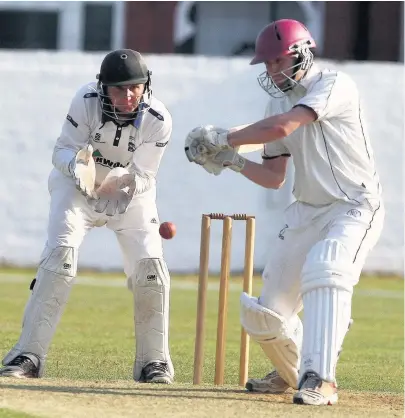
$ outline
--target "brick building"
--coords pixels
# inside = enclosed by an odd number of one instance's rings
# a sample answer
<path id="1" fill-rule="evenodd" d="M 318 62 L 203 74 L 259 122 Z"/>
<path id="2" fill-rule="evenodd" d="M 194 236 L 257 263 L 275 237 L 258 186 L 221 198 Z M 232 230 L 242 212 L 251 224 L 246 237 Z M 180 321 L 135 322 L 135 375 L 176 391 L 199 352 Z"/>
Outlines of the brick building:
<path id="1" fill-rule="evenodd" d="M 257 32 L 270 21 L 281 18 L 294 18 L 305 23 L 317 41 L 319 55 L 326 58 L 344 60 L 404 61 L 404 3 L 399 1 L 323 2 L 306 1 L 288 2 L 284 1 L 270 2 L 245 1 L 241 2 L 138 1 L 134 2 L 111 1 L 95 2 L 22 1 L 16 2 L 0 1 L 0 48 L 15 49 L 38 49 L 104 51 L 121 47 L 130 47 L 144 53 L 176 53 L 233 56 L 252 53 Z"/>
<path id="2" fill-rule="evenodd" d="M 217 13 L 210 33 L 215 35 L 215 27 L 226 25 L 226 21 L 230 19 L 228 39 L 234 35 L 234 23 L 241 19 L 253 22 L 254 34 L 269 21 L 280 18 L 293 18 L 305 21 L 321 47 L 320 54 L 325 58 L 345 60 L 403 61 L 404 15 L 404 3 L 396 1 L 378 1 L 344 2 L 335 2 L 198 2 L 181 2 L 185 3 L 195 3 L 194 17 L 191 8 L 181 17 L 185 20 L 189 19 L 191 24 L 197 27 L 195 31 L 195 38 L 199 36 L 198 26 L 204 24 L 199 21 L 199 13 L 202 21 L 209 13 L 209 9 L 222 9 L 222 13 Z M 176 50 L 175 37 L 171 36 L 175 31 L 176 12 L 179 2 L 131 2 L 127 4 L 125 41 L 127 45 L 145 52 L 170 53 Z M 138 25 L 149 35 L 141 38 L 137 31 Z M 195 45 L 199 40 L 194 41 L 194 51 L 186 47 L 185 52 L 199 52 Z M 311 3 L 314 8 L 305 11 L 301 8 Z M 316 16 L 318 25 L 311 21 L 311 14 Z M 247 42 L 255 41 L 251 34 Z M 239 7 L 245 3 L 246 9 Z M 201 28 L 201 32 L 205 32 L 205 28 Z M 241 16 L 234 16 L 239 12 Z"/>

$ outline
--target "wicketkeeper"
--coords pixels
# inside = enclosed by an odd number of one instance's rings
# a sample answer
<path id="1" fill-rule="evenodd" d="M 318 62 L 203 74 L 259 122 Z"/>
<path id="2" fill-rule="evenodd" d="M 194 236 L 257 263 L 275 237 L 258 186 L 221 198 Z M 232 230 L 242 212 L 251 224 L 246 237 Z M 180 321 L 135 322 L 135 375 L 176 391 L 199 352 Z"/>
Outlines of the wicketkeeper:
<path id="1" fill-rule="evenodd" d="M 172 132 L 172 118 L 165 105 L 152 95 L 151 74 L 143 58 L 137 51 L 122 49 L 107 54 L 102 63 L 97 82 L 88 83 L 79 89 L 73 99 L 60 136 L 57 140 L 52 159 L 54 167 L 49 177 L 50 207 L 47 241 L 41 257 L 36 277 L 31 286 L 32 294 L 25 308 L 22 331 L 18 342 L 4 358 L 0 376 L 11 376 L 25 378 L 37 378 L 43 375 L 48 349 L 75 280 L 77 268 L 78 250 L 86 234 L 95 226 L 103 225 L 115 232 L 124 258 L 124 268 L 129 289 L 133 292 L 135 325 L 136 351 L 133 376 L 136 381 L 152 383 L 172 383 L 174 372 L 168 345 L 170 276 L 163 256 L 156 202 L 156 177 L 160 163 Z M 114 170 L 123 170 L 107 188 L 103 180 Z"/>

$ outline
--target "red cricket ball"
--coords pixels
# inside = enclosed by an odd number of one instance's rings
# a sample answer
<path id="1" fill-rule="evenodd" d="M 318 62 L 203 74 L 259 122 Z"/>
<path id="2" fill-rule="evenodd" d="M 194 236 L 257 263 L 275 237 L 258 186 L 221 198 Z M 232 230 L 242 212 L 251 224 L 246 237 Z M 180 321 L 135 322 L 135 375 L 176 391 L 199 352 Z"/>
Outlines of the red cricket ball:
<path id="1" fill-rule="evenodd" d="M 176 232 L 176 227 L 174 223 L 170 222 L 164 222 L 160 225 L 159 230 L 159 232 L 162 238 L 167 239 L 171 239 L 175 236 Z"/>

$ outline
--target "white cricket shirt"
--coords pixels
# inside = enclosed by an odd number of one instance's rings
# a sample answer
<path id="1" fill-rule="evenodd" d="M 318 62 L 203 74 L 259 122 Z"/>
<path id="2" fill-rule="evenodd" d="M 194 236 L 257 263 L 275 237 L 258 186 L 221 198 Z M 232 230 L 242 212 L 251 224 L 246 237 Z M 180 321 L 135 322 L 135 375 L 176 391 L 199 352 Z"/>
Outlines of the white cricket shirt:
<path id="1" fill-rule="evenodd" d="M 66 119 L 63 125 L 61 133 L 54 148 L 53 161 L 54 166 L 66 175 L 70 175 L 68 167 L 70 162 L 79 150 L 88 144 L 92 145 L 94 149 L 93 156 L 96 167 L 96 186 L 100 185 L 103 180 L 112 168 L 119 167 L 129 167 L 137 173 L 136 185 L 136 193 L 141 193 L 155 185 L 155 178 L 163 155 L 172 132 L 172 117 L 162 102 L 153 97 L 146 110 L 140 113 L 131 123 L 119 124 L 105 117 L 101 110 L 101 106 L 96 89 L 96 82 L 91 82 L 80 88 L 73 99 Z"/>
<path id="2" fill-rule="evenodd" d="M 295 181 L 293 193 L 297 200 L 315 206 L 327 205 L 339 200 L 359 203 L 366 199 L 378 202 L 381 192 L 370 142 L 367 132 L 358 90 L 352 79 L 346 73 L 326 69 L 322 70 L 313 65 L 303 82 L 280 99 L 271 99 L 266 110 L 266 117 L 290 111 L 294 106 L 301 105 L 313 109 L 318 116 L 316 121 L 299 128 L 290 135 L 280 140 L 265 144 L 263 157 L 274 157 L 285 154 L 292 156 L 295 169 Z"/>

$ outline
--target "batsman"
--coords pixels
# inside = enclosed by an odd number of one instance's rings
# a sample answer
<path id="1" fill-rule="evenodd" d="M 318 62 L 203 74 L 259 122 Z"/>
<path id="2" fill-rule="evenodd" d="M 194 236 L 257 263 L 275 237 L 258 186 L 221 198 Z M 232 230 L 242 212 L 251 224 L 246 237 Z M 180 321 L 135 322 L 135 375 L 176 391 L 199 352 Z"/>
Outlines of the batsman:
<path id="1" fill-rule="evenodd" d="M 331 69 L 320 69 L 314 61 L 315 41 L 306 27 L 298 21 L 283 18 L 268 25 L 258 35 L 251 65 L 264 64 L 265 70 L 258 78 L 259 84 L 270 97 L 263 120 L 229 130 L 209 126 L 194 128 L 186 138 L 185 151 L 189 161 L 198 164 L 210 173 L 218 175 L 227 168 L 241 174 L 254 183 L 266 188 L 279 189 L 285 181 L 287 161 L 292 158 L 295 169 L 294 193 L 295 201 L 285 209 L 285 221 L 270 245 L 267 263 L 263 272 L 263 288 L 258 298 L 243 293 L 240 298 L 242 327 L 260 346 L 275 368 L 265 378 L 250 378 L 246 384 L 247 391 L 267 393 L 283 393 L 289 388 L 296 389 L 293 399 L 295 404 L 328 405 L 338 402 L 336 367 L 345 336 L 351 323 L 351 310 L 353 290 L 359 279 L 366 257 L 379 239 L 383 225 L 384 213 L 382 194 L 359 93 L 355 83 L 347 74 Z M 262 146 L 262 164 L 250 161 L 241 155 L 242 149 L 256 145 Z M 303 321 L 298 315 L 303 309 Z"/>
<path id="2" fill-rule="evenodd" d="M 37 378 L 43 375 L 49 347 L 75 281 L 79 248 L 87 233 L 94 227 L 106 226 L 115 233 L 122 252 L 128 287 L 133 293 L 136 348 L 133 377 L 136 381 L 148 383 L 172 383 L 174 374 L 168 343 L 170 284 L 170 277 L 163 255 L 156 201 L 156 179 L 158 170 L 172 131 L 172 118 L 165 105 L 152 94 L 151 74 L 141 54 L 129 49 L 111 51 L 102 61 L 97 80 L 79 88 L 71 103 L 69 111 L 54 149 L 52 160 L 54 167 L 49 177 L 50 208 L 47 238 L 35 280 L 31 284 L 32 293 L 25 308 L 22 330 L 19 340 L 3 360 L 0 376 L 9 376 L 23 378 Z"/>

